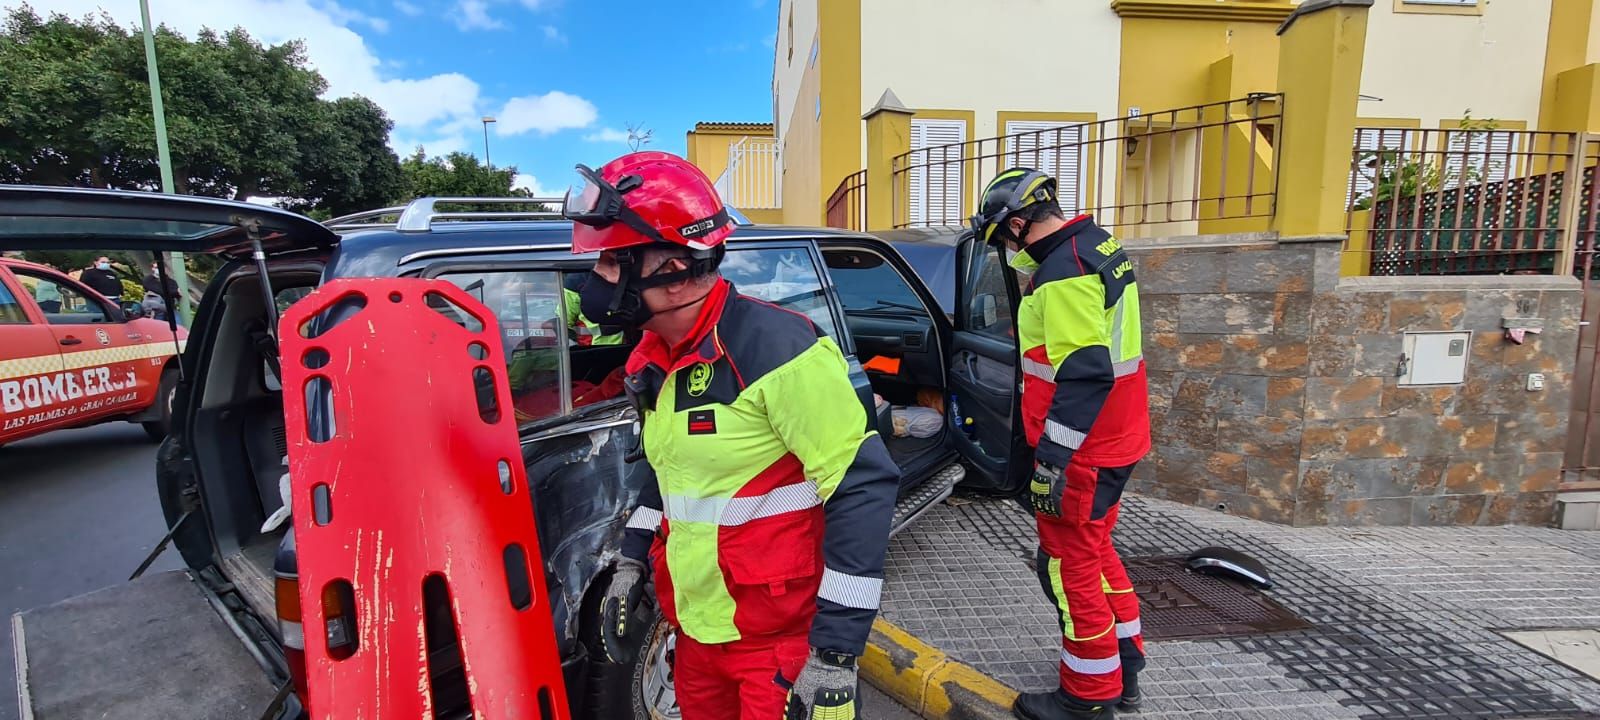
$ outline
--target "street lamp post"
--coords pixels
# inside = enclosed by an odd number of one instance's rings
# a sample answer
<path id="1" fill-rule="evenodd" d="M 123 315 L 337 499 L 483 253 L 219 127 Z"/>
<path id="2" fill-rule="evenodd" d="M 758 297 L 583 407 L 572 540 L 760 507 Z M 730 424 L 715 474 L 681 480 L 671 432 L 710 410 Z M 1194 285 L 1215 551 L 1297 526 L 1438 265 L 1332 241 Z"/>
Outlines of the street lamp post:
<path id="1" fill-rule="evenodd" d="M 488 125 L 497 122 L 496 118 L 492 116 L 483 116 L 481 119 L 483 125 L 485 156 L 485 164 L 492 170 L 492 163 L 489 157 L 489 142 Z"/>
<path id="2" fill-rule="evenodd" d="M 164 193 L 172 195 L 175 191 L 156 53 L 148 0 L 140 0 L 142 28 L 157 145 L 159 171 Z M 190 299 L 188 293 L 188 277 L 181 253 L 174 252 L 169 254 L 173 278 L 178 289 L 179 301 L 178 315 L 186 319 L 192 317 Z"/>

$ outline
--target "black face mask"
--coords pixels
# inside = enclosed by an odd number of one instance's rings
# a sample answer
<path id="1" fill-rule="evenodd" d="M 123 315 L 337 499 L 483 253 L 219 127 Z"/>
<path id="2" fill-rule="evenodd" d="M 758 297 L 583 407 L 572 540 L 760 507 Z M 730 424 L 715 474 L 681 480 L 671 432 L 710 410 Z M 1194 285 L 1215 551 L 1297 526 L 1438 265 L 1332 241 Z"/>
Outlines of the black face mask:
<path id="1" fill-rule="evenodd" d="M 618 284 L 610 282 L 592 271 L 579 292 L 580 310 L 585 317 L 599 325 L 603 333 L 613 334 L 622 329 L 638 329 L 655 315 L 642 298 L 642 290 L 637 282 L 629 283 L 627 288 L 619 288 Z M 616 305 L 613 310 L 614 300 L 621 300 Z"/>

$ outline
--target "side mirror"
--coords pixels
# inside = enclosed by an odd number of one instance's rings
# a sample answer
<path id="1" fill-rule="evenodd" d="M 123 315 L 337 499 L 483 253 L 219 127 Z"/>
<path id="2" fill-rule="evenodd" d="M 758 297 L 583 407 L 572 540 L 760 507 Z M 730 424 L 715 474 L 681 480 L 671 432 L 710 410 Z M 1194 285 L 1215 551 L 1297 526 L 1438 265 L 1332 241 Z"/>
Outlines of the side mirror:
<path id="1" fill-rule="evenodd" d="M 132 320 L 145 317 L 145 311 L 142 303 L 131 301 L 121 302 L 121 310 L 126 320 Z"/>
<path id="2" fill-rule="evenodd" d="M 972 310 L 972 317 L 976 326 L 987 327 L 992 326 L 998 322 L 998 303 L 996 297 L 990 293 L 976 296 Z"/>

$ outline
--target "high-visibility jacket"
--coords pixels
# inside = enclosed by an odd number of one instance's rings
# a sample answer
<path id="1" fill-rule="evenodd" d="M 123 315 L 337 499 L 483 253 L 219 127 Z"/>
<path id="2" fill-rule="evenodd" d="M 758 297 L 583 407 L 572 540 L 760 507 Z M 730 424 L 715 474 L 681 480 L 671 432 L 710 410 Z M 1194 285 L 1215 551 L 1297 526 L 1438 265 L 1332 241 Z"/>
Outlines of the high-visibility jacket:
<path id="1" fill-rule="evenodd" d="M 718 281 L 684 347 L 668 348 L 660 337 L 648 331 L 629 359 L 628 391 L 641 413 L 643 450 L 656 482 L 649 483 L 628 523 L 623 553 L 639 559 L 648 553 L 662 610 L 671 622 L 695 641 L 715 644 L 750 638 L 809 633 L 813 647 L 861 654 L 879 605 L 884 559 L 900 474 L 878 434 L 867 429 L 867 414 L 849 379 L 846 360 L 837 345 L 805 316 L 737 293 L 727 281 Z"/>
<path id="2" fill-rule="evenodd" d="M 584 346 L 622 345 L 624 338 L 622 333 L 605 333 L 598 325 L 587 318 L 579 309 L 581 300 L 576 285 L 581 286 L 583 275 L 571 275 L 567 286 L 563 288 L 564 301 L 562 305 L 563 318 L 571 330 L 575 343 Z"/>
<path id="3" fill-rule="evenodd" d="M 1086 216 L 1080 216 L 1058 231 L 1030 245 L 1011 260 L 1014 267 L 1033 271 L 1016 316 L 1023 375 L 1022 419 L 1027 440 L 1036 447 L 1036 460 L 1064 468 L 1071 459 L 1101 467 L 1123 467 L 1139 461 L 1150 449 L 1147 376 L 1142 356 L 1139 296 L 1132 263 L 1117 240 Z"/>

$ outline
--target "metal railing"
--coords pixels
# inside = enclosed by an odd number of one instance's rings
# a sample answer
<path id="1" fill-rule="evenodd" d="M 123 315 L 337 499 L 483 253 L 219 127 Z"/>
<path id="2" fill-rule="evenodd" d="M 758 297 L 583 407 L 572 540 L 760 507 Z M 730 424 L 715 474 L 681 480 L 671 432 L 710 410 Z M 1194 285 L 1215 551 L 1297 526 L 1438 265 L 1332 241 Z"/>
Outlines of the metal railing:
<path id="1" fill-rule="evenodd" d="M 729 146 L 727 167 L 715 181 L 715 185 L 724 202 L 735 207 L 758 209 L 777 208 L 781 206 L 780 146 L 774 138 L 745 137 Z"/>
<path id="2" fill-rule="evenodd" d="M 1355 132 L 1347 191 L 1349 201 L 1347 250 L 1366 254 L 1362 264 L 1371 275 L 1567 274 L 1574 271 L 1574 250 L 1593 239 L 1595 222 L 1594 162 L 1600 151 L 1586 134 L 1469 128 L 1439 130 L 1360 127 Z"/>
<path id="3" fill-rule="evenodd" d="M 865 231 L 867 220 L 867 202 L 866 171 L 862 170 L 846 176 L 829 197 L 826 207 L 826 225 L 830 227 L 860 231 Z"/>
<path id="4" fill-rule="evenodd" d="M 1271 217 L 1276 194 L 1276 129 L 1282 113 L 1282 95 L 1255 94 L 1245 98 L 1086 123 L 1066 123 L 1056 127 L 915 149 L 893 159 L 894 227 L 962 225 L 980 200 L 984 183 L 1007 167 L 1030 166 L 1058 178 L 1060 201 L 1066 214 L 1093 213 L 1102 225 L 1149 234 L 1186 234 L 1196 232 L 1200 221 Z"/>

